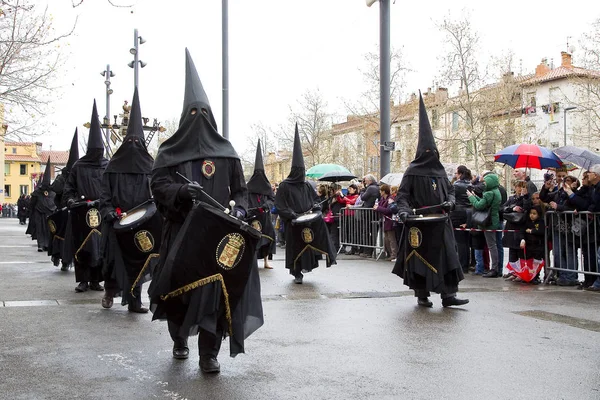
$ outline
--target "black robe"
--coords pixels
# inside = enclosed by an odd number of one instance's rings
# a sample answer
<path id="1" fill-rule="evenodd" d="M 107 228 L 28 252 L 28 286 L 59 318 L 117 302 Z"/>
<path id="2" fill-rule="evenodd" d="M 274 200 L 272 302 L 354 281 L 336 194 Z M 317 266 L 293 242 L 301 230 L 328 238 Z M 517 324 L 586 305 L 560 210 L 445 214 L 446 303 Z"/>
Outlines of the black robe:
<path id="1" fill-rule="evenodd" d="M 275 254 L 276 250 L 275 242 L 276 236 L 275 230 L 273 225 L 270 211 L 274 205 L 274 197 L 271 195 L 252 193 L 248 193 L 248 200 L 249 207 L 246 221 L 257 229 L 261 231 L 262 235 L 261 241 L 257 247 L 257 258 L 261 259 L 271 255 Z"/>
<path id="2" fill-rule="evenodd" d="M 404 284 L 415 290 L 425 290 L 440 293 L 455 293 L 458 289 L 458 284 L 464 277 L 458 257 L 451 221 L 448 217 L 444 222 L 420 222 L 412 231 L 404 224 L 400 240 L 397 260 L 392 272 L 404 279 Z M 418 211 L 421 208 L 439 205 L 445 201 L 454 202 L 454 187 L 446 177 L 440 177 L 409 175 L 404 175 L 396 198 L 396 202 L 399 212 L 406 212 L 412 215 L 414 209 L 416 214 L 438 214 L 442 212 L 439 208 Z"/>
<path id="3" fill-rule="evenodd" d="M 133 283 L 137 278 L 140 272 L 141 266 L 128 265 L 124 262 L 120 245 L 113 227 L 114 221 L 107 221 L 106 216 L 118 208 L 123 212 L 126 212 L 150 199 L 149 174 L 141 174 L 105 172 L 102 178 L 102 194 L 100 198 L 100 211 L 102 218 L 102 240 L 101 245 L 103 257 L 102 262 L 102 272 L 105 282 L 105 289 L 112 292 L 115 297 L 122 296 L 122 305 L 127 305 L 129 299 L 127 295 Z M 117 287 L 109 287 L 109 281 L 116 282 Z M 141 281 L 138 285 L 145 282 Z"/>
<path id="4" fill-rule="evenodd" d="M 82 282 L 101 281 L 101 235 L 97 228 L 89 237 L 85 229 L 80 227 L 74 214 L 76 210 L 70 209 L 69 218 L 63 251 L 63 261 L 67 264 L 75 260 L 76 282 Z M 63 196 L 65 203 L 72 199 L 78 202 L 99 200 L 101 195 L 102 175 L 108 161 L 103 158 L 96 159 L 92 161 L 82 158 L 74 164 L 66 182 Z"/>
<path id="5" fill-rule="evenodd" d="M 169 257 L 175 257 L 170 252 L 194 204 L 180 192 L 187 182 L 177 174 L 177 171 L 191 180 L 197 181 L 212 198 L 225 207 L 229 208 L 229 201 L 234 200 L 237 207 L 247 210 L 247 190 L 240 161 L 232 158 L 210 158 L 214 165 L 214 174 L 210 177 L 205 177 L 201 172 L 201 167 L 204 160 L 187 161 L 182 164 L 154 169 L 152 175 L 151 188 L 159 210 L 165 219 L 163 228 L 159 262 L 153 274 L 153 278 L 148 290 L 154 319 L 165 319 L 180 327 L 178 334 L 182 337 L 197 334 L 199 326 L 216 336 L 220 332 L 226 332 L 222 315 L 214 309 L 219 309 L 222 288 L 216 284 L 209 284 L 200 286 L 185 294 L 161 301 L 161 297 L 189 282 L 185 282 L 186 277 L 176 271 L 177 266 L 167 263 Z M 238 326 L 230 340 L 230 355 L 234 356 L 244 350 L 243 341 L 247 337 L 262 325 L 263 317 L 258 270 L 255 257 L 246 285 L 243 298 L 232 312 L 233 325 Z M 201 201 L 211 204 L 213 203 L 202 195 Z M 203 246 L 202 237 L 197 239 L 197 246 Z M 206 252 L 215 253 L 215 248 L 207 248 Z M 241 332 L 242 336 L 235 336 L 235 332 Z"/>
<path id="6" fill-rule="evenodd" d="M 63 197 L 66 181 L 66 177 L 64 172 L 56 177 L 50 188 L 55 194 L 55 203 L 58 209 L 66 205 L 63 201 Z"/>
<path id="7" fill-rule="evenodd" d="M 33 192 L 32 197 L 34 206 L 31 217 L 34 222 L 36 239 L 38 243 L 38 249 L 42 249 L 47 250 L 51 241 L 51 237 L 46 218 L 56 210 L 56 206 L 54 202 L 55 196 L 54 192 L 40 189 Z"/>
<path id="8" fill-rule="evenodd" d="M 315 191 L 308 182 L 292 182 L 286 179 L 279 186 L 275 200 L 275 206 L 280 217 L 284 223 L 284 233 L 286 241 L 286 268 L 290 270 L 290 274 L 296 276 L 303 271 L 310 271 L 318 266 L 318 260 L 321 259 L 323 254 L 326 255 L 326 266 L 329 267 L 336 263 L 336 252 L 329 237 L 328 230 L 326 225 L 322 218 L 317 219 L 312 227 L 314 234 L 320 238 L 323 244 L 318 251 L 314 251 L 314 247 L 305 248 L 297 239 L 291 226 L 292 220 L 303 214 L 310 212 L 315 208 L 320 212 L 320 206 L 315 207 L 318 197 Z"/>

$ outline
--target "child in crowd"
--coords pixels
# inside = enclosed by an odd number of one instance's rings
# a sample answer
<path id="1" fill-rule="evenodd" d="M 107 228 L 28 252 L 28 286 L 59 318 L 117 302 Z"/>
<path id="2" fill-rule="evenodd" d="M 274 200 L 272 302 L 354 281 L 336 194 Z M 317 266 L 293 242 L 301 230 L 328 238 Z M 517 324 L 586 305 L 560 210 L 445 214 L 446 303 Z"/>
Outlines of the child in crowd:
<path id="1" fill-rule="evenodd" d="M 545 225 L 541 208 L 540 206 L 535 206 L 530 209 L 525 225 L 525 237 L 521 242 L 521 247 L 524 251 L 524 259 L 544 260 L 545 252 Z M 539 283 L 539 272 L 531 283 Z"/>

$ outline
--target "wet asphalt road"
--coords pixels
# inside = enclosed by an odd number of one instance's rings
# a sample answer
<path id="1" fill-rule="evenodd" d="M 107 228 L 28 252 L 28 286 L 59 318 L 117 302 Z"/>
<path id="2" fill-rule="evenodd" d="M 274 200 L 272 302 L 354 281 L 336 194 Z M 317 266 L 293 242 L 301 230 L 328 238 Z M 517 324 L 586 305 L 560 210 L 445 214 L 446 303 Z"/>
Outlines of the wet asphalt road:
<path id="1" fill-rule="evenodd" d="M 418 308 L 412 295 L 391 272 L 392 263 L 348 257 L 329 269 L 322 266 L 306 276 L 304 285 L 295 285 L 283 266 L 282 251 L 275 257 L 274 270 L 261 270 L 265 325 L 246 341 L 246 353 L 233 359 L 228 356 L 228 343 L 224 342 L 219 359 L 222 373 L 207 377 L 199 371 L 197 349 L 190 338 L 191 355 L 186 362 L 171 359 L 172 344 L 164 322 L 151 322 L 151 315 L 129 314 L 117 299 L 112 310 L 100 308 L 101 292 L 75 293 L 74 271 L 60 272 L 36 247 L 15 219 L 0 219 L 0 399 L 111 399 L 116 398 L 207 399 L 600 399 L 600 298 L 598 294 L 550 286 L 531 286 L 470 276 L 461 285 L 461 295 L 472 301 L 462 309 L 443 309 L 437 295 L 432 309 Z"/>

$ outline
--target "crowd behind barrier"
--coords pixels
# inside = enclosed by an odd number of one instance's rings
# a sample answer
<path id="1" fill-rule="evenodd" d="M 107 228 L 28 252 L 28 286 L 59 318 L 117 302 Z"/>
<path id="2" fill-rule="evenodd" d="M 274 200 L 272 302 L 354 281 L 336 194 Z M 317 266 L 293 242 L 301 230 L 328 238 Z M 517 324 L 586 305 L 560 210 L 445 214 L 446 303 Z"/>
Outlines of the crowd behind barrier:
<path id="1" fill-rule="evenodd" d="M 378 260 L 382 254 L 384 249 L 383 230 L 384 219 L 380 213 L 371 208 L 341 208 L 339 216 L 339 245 L 338 254 L 344 247 L 348 246 L 354 249 L 371 249 L 375 251 L 375 255 Z M 396 255 L 389 255 L 395 257 Z"/>

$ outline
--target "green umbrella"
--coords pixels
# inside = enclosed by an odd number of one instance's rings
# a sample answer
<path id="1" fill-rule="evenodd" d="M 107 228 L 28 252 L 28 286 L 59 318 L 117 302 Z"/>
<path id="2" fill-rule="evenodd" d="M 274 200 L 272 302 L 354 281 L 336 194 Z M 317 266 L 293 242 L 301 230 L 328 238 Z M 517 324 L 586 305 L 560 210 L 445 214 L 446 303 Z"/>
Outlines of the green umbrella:
<path id="1" fill-rule="evenodd" d="M 351 172 L 346 168 L 342 166 L 335 164 L 319 164 L 312 167 L 306 171 L 306 176 L 310 178 L 317 179 L 326 173 L 331 172 L 340 172 L 351 175 Z"/>

